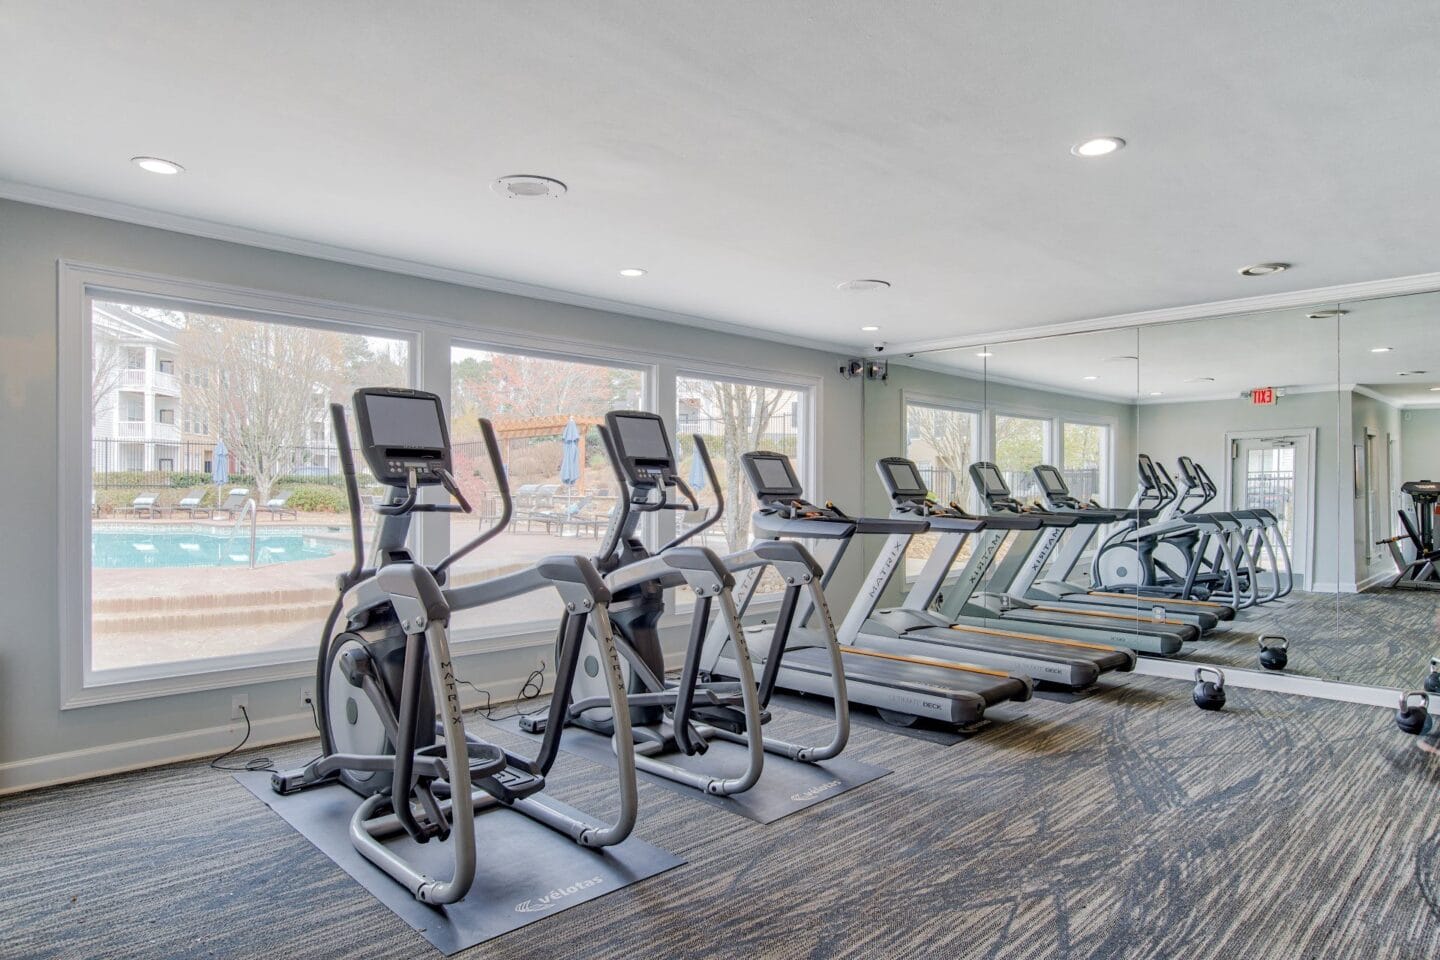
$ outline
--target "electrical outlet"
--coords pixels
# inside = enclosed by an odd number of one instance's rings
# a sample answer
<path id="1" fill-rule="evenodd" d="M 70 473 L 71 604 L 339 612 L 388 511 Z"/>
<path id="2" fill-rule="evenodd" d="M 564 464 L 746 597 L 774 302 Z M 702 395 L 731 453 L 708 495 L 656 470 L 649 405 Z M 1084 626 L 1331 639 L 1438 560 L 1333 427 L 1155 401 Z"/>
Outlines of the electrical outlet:
<path id="1" fill-rule="evenodd" d="M 241 720 L 245 719 L 245 713 L 248 713 L 248 695 L 242 694 L 232 695 L 231 701 L 230 720 Z"/>
<path id="2" fill-rule="evenodd" d="M 301 705 L 307 708 L 311 708 L 314 702 L 314 696 L 313 692 L 309 686 L 304 686 L 301 692 Z"/>

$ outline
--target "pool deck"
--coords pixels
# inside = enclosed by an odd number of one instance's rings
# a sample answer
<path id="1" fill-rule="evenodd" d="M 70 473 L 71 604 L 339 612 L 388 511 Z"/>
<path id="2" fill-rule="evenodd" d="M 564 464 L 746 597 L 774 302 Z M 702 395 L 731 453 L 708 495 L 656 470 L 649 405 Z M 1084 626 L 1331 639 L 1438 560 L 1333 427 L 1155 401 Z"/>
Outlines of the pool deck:
<path id="1" fill-rule="evenodd" d="M 329 557 L 257 566 L 94 569 L 91 575 L 93 668 L 101 670 L 181 660 L 300 648 L 312 651 L 335 594 L 335 578 L 351 561 L 348 547 Z M 546 555 L 574 553 L 594 554 L 598 540 L 509 530 L 456 565 L 450 582 L 457 585 L 481 580 L 525 566 Z M 538 593 L 456 616 L 456 626 L 466 628 L 545 618 L 558 609 L 552 598 Z M 93 519 L 94 530 L 146 528 L 171 531 L 187 526 L 213 527 L 211 520 L 112 518 Z M 260 520 L 261 530 L 337 528 L 340 536 L 349 537 L 346 522 L 334 514 L 302 514 L 296 520 Z M 457 535 L 474 535 L 477 522 L 469 518 L 452 523 Z"/>

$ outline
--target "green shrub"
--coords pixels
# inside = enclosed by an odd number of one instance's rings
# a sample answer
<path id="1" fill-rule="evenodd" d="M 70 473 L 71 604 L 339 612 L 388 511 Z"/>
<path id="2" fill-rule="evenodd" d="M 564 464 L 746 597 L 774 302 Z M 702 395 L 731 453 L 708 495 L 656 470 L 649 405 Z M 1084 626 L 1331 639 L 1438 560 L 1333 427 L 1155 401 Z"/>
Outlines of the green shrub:
<path id="1" fill-rule="evenodd" d="M 346 510 L 347 506 L 344 492 L 331 485 L 311 483 L 307 483 L 303 485 L 286 487 L 293 492 L 287 504 L 290 509 L 306 512 L 341 512 Z M 276 494 L 280 493 L 280 487 L 276 487 Z"/>

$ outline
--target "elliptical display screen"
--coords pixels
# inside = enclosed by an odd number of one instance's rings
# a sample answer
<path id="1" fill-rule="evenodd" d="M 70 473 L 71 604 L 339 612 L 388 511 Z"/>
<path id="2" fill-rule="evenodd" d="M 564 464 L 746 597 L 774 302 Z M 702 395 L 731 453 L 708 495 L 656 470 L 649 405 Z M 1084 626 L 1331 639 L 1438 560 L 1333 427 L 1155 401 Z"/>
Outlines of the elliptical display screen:
<path id="1" fill-rule="evenodd" d="M 883 467 L 888 477 L 893 494 L 901 496 L 924 496 L 928 494 L 928 485 L 913 462 L 899 459 L 883 461 Z"/>
<path id="2" fill-rule="evenodd" d="M 615 419 L 619 434 L 618 439 L 624 455 L 629 459 L 644 460 L 669 461 L 673 459 L 668 440 L 665 435 L 661 421 L 647 417 L 620 416 Z"/>
<path id="3" fill-rule="evenodd" d="M 399 396 L 379 394 L 365 394 L 365 405 L 368 418 L 370 442 L 377 446 L 416 449 L 443 449 L 445 443 L 439 407 L 432 396 Z"/>

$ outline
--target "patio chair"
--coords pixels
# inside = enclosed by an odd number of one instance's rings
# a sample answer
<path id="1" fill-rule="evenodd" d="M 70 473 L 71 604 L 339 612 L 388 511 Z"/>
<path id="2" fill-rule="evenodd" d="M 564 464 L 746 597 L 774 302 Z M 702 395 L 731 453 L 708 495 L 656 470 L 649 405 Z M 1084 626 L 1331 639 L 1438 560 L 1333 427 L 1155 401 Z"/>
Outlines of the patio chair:
<path id="1" fill-rule="evenodd" d="M 153 519 L 161 516 L 163 512 L 158 503 L 158 495 L 146 494 L 135 497 L 129 507 L 125 508 L 125 512 L 136 517 L 143 515 Z"/>
<path id="2" fill-rule="evenodd" d="M 560 504 L 558 509 L 539 511 L 528 518 L 544 525 L 546 534 L 552 533 L 557 526 L 562 537 L 567 524 L 573 524 L 578 532 L 581 526 L 588 519 L 581 516 L 592 501 L 592 497 L 588 495 L 567 504 Z"/>
<path id="3" fill-rule="evenodd" d="M 284 519 L 287 515 L 293 519 L 298 519 L 298 511 L 287 507 L 287 503 L 293 495 L 293 491 L 282 491 L 279 495 L 266 501 L 262 508 L 269 514 L 271 519 L 277 520 Z"/>
<path id="4" fill-rule="evenodd" d="M 175 504 L 171 511 L 172 515 L 185 512 L 193 519 L 196 513 L 202 509 L 201 503 L 205 495 L 205 490 L 201 488 L 191 490 Z"/>
<path id="5" fill-rule="evenodd" d="M 249 488 L 233 488 L 222 503 L 213 508 L 209 513 L 210 519 L 215 519 L 217 514 L 225 514 L 227 518 L 232 518 L 242 510 L 249 495 Z"/>

